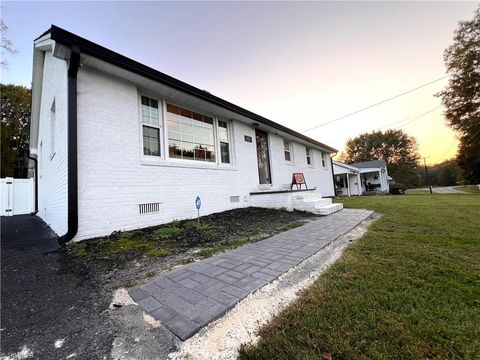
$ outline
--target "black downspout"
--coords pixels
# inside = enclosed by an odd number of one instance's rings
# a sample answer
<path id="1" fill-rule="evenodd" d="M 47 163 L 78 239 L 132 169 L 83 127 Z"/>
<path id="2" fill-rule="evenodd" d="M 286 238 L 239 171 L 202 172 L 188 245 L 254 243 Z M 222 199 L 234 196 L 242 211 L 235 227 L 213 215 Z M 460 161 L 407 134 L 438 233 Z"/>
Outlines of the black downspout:
<path id="1" fill-rule="evenodd" d="M 80 50 L 77 46 L 72 46 L 68 71 L 68 136 L 67 144 L 68 157 L 67 174 L 68 184 L 67 188 L 68 214 L 68 229 L 66 233 L 57 240 L 60 246 L 73 239 L 78 230 L 78 183 L 77 160 L 77 76 L 80 63 Z"/>
<path id="2" fill-rule="evenodd" d="M 35 208 L 34 212 L 31 213 L 31 215 L 36 215 L 38 212 L 38 159 L 30 155 L 30 153 L 28 150 L 26 157 L 31 160 L 34 161 L 34 171 L 35 191 L 34 195 L 35 201 Z"/>
<path id="3" fill-rule="evenodd" d="M 332 175 L 333 187 L 334 193 L 333 197 L 335 197 L 337 196 L 336 191 L 336 186 L 334 170 L 333 165 L 333 157 L 338 153 L 336 153 L 332 156 L 330 156 L 331 167 Z"/>

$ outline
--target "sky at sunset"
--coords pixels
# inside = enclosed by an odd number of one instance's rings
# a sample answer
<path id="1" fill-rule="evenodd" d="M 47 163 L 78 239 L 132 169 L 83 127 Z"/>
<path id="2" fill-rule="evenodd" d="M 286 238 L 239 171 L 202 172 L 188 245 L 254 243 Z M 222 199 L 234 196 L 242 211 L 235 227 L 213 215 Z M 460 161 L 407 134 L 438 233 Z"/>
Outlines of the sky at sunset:
<path id="1" fill-rule="evenodd" d="M 454 31 L 459 21 L 471 19 L 478 2 L 297 2 L 293 3 L 185 2 L 179 3 L 157 2 L 2 2 L 2 18 L 9 28 L 7 36 L 18 50 L 18 54 L 5 58 L 11 65 L 1 73 L 1 82 L 31 86 L 33 39 L 54 24 L 259 114 L 301 132 L 445 76 L 443 50 L 452 43 Z M 393 128 L 402 129 L 417 139 L 421 155 L 427 157 L 427 163 L 435 163 L 455 155 L 457 144 L 453 132 L 445 125 L 439 99 L 433 95 L 447 86 L 447 78 L 411 93 L 354 115 L 304 133 L 341 151 L 347 139 L 363 132 Z"/>

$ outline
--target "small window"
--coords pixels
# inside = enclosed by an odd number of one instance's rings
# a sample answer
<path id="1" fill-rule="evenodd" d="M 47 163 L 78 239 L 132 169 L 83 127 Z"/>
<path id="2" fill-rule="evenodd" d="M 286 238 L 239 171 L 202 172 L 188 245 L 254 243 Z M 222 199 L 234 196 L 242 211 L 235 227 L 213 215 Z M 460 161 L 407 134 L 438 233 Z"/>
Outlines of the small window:
<path id="1" fill-rule="evenodd" d="M 328 163 L 327 157 L 328 159 L 328 154 L 322 152 L 321 155 L 322 163 L 322 167 L 326 168 L 327 166 L 327 161 Z"/>
<path id="2" fill-rule="evenodd" d="M 50 110 L 50 159 L 54 159 L 53 158 L 55 154 L 55 141 L 56 123 L 56 119 L 55 112 L 56 110 L 55 105 L 55 101 L 54 99 Z"/>
<path id="3" fill-rule="evenodd" d="M 292 144 L 289 142 L 285 140 L 284 141 L 284 153 L 285 161 L 291 162 L 292 160 L 292 152 L 291 147 L 292 149 Z"/>
<path id="4" fill-rule="evenodd" d="M 306 157 L 307 165 L 308 165 L 312 166 L 313 164 L 311 154 L 311 150 L 310 148 L 306 148 Z"/>
<path id="5" fill-rule="evenodd" d="M 227 122 L 223 121 L 218 121 L 218 136 L 220 144 L 220 148 L 221 162 L 229 164 L 230 162 L 230 150 L 229 141 L 228 126 Z"/>
<path id="6" fill-rule="evenodd" d="M 159 114 L 159 105 L 157 100 L 142 96 L 141 99 L 142 123 L 143 141 L 143 154 L 150 156 L 161 156 L 161 149 L 160 144 L 161 134 L 161 130 Z"/>

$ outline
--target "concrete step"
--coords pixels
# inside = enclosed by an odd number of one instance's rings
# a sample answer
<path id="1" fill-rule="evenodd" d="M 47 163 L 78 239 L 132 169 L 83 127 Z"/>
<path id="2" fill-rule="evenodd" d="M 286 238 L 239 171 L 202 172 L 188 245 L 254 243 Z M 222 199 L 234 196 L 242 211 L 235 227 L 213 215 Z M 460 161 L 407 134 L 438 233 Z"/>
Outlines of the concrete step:
<path id="1" fill-rule="evenodd" d="M 339 203 L 333 203 L 331 204 L 318 207 L 314 210 L 314 213 L 320 215 L 329 215 L 343 209 L 343 204 Z"/>
<path id="2" fill-rule="evenodd" d="M 300 206 L 310 207 L 314 208 L 319 206 L 328 205 L 332 203 L 332 200 L 329 198 L 317 198 L 315 199 L 311 198 L 313 199 L 303 200 L 293 200 L 292 203 L 293 207 Z"/>

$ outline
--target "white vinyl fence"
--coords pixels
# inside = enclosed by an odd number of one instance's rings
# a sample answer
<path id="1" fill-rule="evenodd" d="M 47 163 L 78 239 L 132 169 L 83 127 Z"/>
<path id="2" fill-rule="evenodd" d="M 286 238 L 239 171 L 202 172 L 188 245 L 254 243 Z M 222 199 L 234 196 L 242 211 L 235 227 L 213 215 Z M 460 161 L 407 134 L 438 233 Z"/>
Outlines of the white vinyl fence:
<path id="1" fill-rule="evenodd" d="M 3 178 L 0 181 L 0 216 L 9 216 L 27 214 L 34 212 L 34 201 L 35 191 L 34 178 L 25 179 Z"/>

